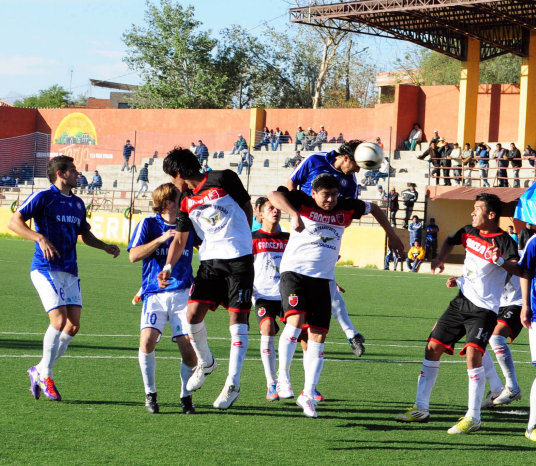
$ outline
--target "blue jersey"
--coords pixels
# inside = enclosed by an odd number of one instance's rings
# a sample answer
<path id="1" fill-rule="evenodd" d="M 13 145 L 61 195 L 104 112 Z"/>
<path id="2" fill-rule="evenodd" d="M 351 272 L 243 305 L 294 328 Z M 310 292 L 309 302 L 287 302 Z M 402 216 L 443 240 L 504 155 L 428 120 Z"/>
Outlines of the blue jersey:
<path id="1" fill-rule="evenodd" d="M 439 229 L 439 227 L 435 224 L 429 224 L 426 228 L 426 237 L 427 241 L 436 241 Z"/>
<path id="2" fill-rule="evenodd" d="M 59 253 L 59 257 L 49 261 L 45 259 L 39 245 L 35 243 L 35 251 L 30 270 L 50 270 L 67 272 L 74 275 L 78 275 L 76 248 L 77 236 L 89 232 L 90 226 L 86 219 L 86 212 L 83 200 L 74 195 L 63 195 L 56 186 L 52 185 L 49 189 L 34 193 L 27 198 L 18 210 L 25 222 L 33 217 L 36 231 L 44 236 L 52 243 Z"/>
<path id="3" fill-rule="evenodd" d="M 536 235 L 533 235 L 528 241 L 524 250 L 521 258 L 518 264 L 523 270 L 528 270 L 532 278 L 530 288 L 530 304 L 532 312 L 531 322 L 536 322 Z"/>
<path id="4" fill-rule="evenodd" d="M 340 186 L 339 196 L 346 198 L 357 198 L 359 194 L 357 181 L 354 174 L 345 174 L 341 171 L 333 167 L 334 162 L 337 154 L 335 151 L 327 152 L 323 152 L 312 154 L 300 163 L 292 173 L 290 177 L 295 186 L 300 186 L 300 189 L 311 197 L 312 182 L 317 176 L 323 173 L 328 173 L 334 176 L 339 180 Z"/>
<path id="5" fill-rule="evenodd" d="M 173 238 L 162 244 L 149 256 L 143 259 L 142 268 L 142 300 L 146 295 L 165 291 L 182 290 L 190 287 L 193 282 L 192 261 L 194 234 L 190 232 L 187 243 L 179 260 L 172 270 L 171 275 L 171 285 L 164 289 L 160 288 L 158 284 L 157 276 L 166 264 L 169 247 Z M 159 237 L 169 229 L 176 229 L 176 223 L 172 224 L 166 223 L 159 213 L 154 216 L 148 217 L 139 222 L 134 231 L 133 235 L 129 244 L 128 249 L 149 243 Z"/>

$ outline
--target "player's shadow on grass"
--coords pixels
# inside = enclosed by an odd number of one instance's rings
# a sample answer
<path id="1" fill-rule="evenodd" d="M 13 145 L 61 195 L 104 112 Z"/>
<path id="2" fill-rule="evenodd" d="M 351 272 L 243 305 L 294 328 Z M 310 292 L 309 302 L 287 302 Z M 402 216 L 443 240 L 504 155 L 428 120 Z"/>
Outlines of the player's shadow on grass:
<path id="1" fill-rule="evenodd" d="M 371 315 L 361 314 L 354 314 L 356 315 L 349 314 L 352 316 L 358 318 L 365 317 L 369 317 L 377 319 L 378 318 L 383 318 L 399 320 L 401 319 L 420 320 L 434 321 L 437 320 L 437 317 L 429 317 L 419 316 L 417 317 L 413 315 L 406 315 L 402 314 L 398 315 L 375 314 Z"/>
<path id="2" fill-rule="evenodd" d="M 61 404 L 85 405 L 109 405 L 132 406 L 136 406 L 143 407 L 145 406 L 143 402 L 126 401 L 112 400 L 62 400 Z"/>
<path id="3" fill-rule="evenodd" d="M 0 339 L 0 348 L 21 349 L 42 349 L 43 345 L 42 341 L 33 340 L 13 339 Z"/>

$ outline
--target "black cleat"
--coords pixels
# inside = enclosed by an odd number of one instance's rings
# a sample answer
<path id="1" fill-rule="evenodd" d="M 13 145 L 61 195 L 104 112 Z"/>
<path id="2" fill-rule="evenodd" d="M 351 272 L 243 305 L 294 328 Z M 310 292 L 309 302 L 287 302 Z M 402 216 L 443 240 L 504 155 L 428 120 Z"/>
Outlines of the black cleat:
<path id="1" fill-rule="evenodd" d="M 157 393 L 148 393 L 150 394 L 146 394 L 145 401 L 145 405 L 148 412 L 152 414 L 158 414 L 159 412 L 159 407 L 157 399 Z"/>
<path id="2" fill-rule="evenodd" d="M 193 406 L 192 396 L 190 395 L 191 396 L 181 397 L 180 400 L 182 408 L 184 414 L 195 414 L 196 412 L 194 404 Z"/>
<path id="3" fill-rule="evenodd" d="M 348 340 L 353 352 L 357 357 L 361 357 L 365 352 L 365 348 L 363 344 L 365 341 L 365 337 L 358 333 L 351 338 L 348 339 Z"/>

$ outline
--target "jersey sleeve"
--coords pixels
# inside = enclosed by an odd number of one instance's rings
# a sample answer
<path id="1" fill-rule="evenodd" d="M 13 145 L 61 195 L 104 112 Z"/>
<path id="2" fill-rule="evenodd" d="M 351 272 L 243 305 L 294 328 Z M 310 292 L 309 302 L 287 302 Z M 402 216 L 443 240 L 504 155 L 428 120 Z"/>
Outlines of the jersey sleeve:
<path id="1" fill-rule="evenodd" d="M 533 276 L 536 269 L 536 240 L 533 236 L 529 241 L 526 246 L 519 262 L 519 265 L 525 270 L 529 271 Z"/>
<path id="2" fill-rule="evenodd" d="M 453 246 L 456 245 L 461 245 L 463 241 L 463 234 L 467 232 L 468 230 L 468 226 L 464 226 L 456 232 L 448 236 L 447 235 L 446 241 L 448 244 Z"/>
<path id="3" fill-rule="evenodd" d="M 301 186 L 307 181 L 308 175 L 310 172 L 310 167 L 311 157 L 308 157 L 300 163 L 296 169 L 291 173 L 290 178 L 295 186 Z"/>
<path id="4" fill-rule="evenodd" d="M 510 237 L 507 233 L 504 233 L 504 238 L 505 240 L 502 247 L 500 251 L 502 256 L 505 260 L 519 260 L 518 250 L 517 248 L 517 244 L 514 239 Z"/>
<path id="5" fill-rule="evenodd" d="M 284 194 L 288 201 L 294 209 L 299 209 L 302 205 L 310 203 L 313 200 L 309 196 L 302 191 L 296 190 L 290 191 L 285 187 L 279 187 L 278 190 Z"/>
<path id="6" fill-rule="evenodd" d="M 142 245 L 146 244 L 155 238 L 148 238 L 149 233 L 150 231 L 148 218 L 144 218 L 137 224 L 135 228 L 129 244 L 127 250 L 128 252 L 132 248 Z"/>
<path id="7" fill-rule="evenodd" d="M 351 218 L 354 219 L 358 219 L 367 214 L 371 212 L 371 203 L 357 199 L 353 199 L 349 198 L 341 199 L 339 197 L 339 202 L 336 208 L 341 208 L 345 210 L 349 210 L 353 211 Z"/>
<path id="8" fill-rule="evenodd" d="M 177 231 L 180 232 L 186 232 L 194 230 L 194 228 L 192 223 L 187 213 L 185 212 L 179 211 L 177 214 Z"/>
<path id="9" fill-rule="evenodd" d="M 227 169 L 222 172 L 222 176 L 221 181 L 222 186 L 237 203 L 240 207 L 241 206 L 250 201 L 250 197 L 248 193 L 245 189 L 238 175 L 234 171 Z"/>
<path id="10" fill-rule="evenodd" d="M 46 202 L 45 195 L 45 191 L 39 191 L 41 192 L 36 192 L 30 195 L 19 208 L 18 211 L 22 216 L 23 220 L 26 221 L 42 211 L 45 207 Z"/>

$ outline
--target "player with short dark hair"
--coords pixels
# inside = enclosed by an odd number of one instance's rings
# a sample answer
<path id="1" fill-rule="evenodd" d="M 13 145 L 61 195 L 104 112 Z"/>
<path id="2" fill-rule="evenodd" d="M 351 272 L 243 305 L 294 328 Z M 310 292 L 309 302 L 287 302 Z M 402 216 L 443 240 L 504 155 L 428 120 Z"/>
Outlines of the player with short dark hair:
<path id="1" fill-rule="evenodd" d="M 202 241 L 199 251 L 200 265 L 191 290 L 188 306 L 189 335 L 198 360 L 197 366 L 187 385 L 189 391 L 199 390 L 207 376 L 215 370 L 217 363 L 208 346 L 206 326 L 204 320 L 208 310 L 216 310 L 220 303 L 229 310 L 231 341 L 231 348 L 229 362 L 229 372 L 224 388 L 214 403 L 214 408 L 227 409 L 236 401 L 240 392 L 240 376 L 248 345 L 248 318 L 251 307 L 251 298 L 254 274 L 251 231 L 252 209 L 249 196 L 237 174 L 229 170 L 213 170 L 203 174 L 197 157 L 188 150 L 176 148 L 169 152 L 163 164 L 164 172 L 170 176 L 173 183 L 180 191 L 177 232 L 185 232 L 194 230 Z M 158 276 L 161 287 L 169 286 L 170 272 L 180 256 L 185 245 L 181 240 L 181 235 L 176 235 L 170 247 L 166 265 Z"/>
<path id="2" fill-rule="evenodd" d="M 513 274 L 520 275 L 516 242 L 498 226 L 501 212 L 501 203 L 498 197 L 492 194 L 486 193 L 477 196 L 472 214 L 472 222 L 446 238 L 438 257 L 432 261 L 432 271 L 443 271 L 446 258 L 455 245 L 463 245 L 466 250 L 463 275 L 456 280 L 460 291 L 434 326 L 429 337 L 419 378 L 415 405 L 404 413 L 396 416 L 396 420 L 402 422 L 428 422 L 430 396 L 437 377 L 442 353 L 453 354 L 455 344 L 466 334 L 466 343 L 460 352 L 461 356 L 466 356 L 469 385 L 468 410 L 458 423 L 448 430 L 448 434 L 466 434 L 479 430 L 481 423 L 480 418 L 482 401 L 485 389 L 485 371 L 481 361 L 489 340 L 496 326 L 501 297 L 508 275 Z"/>
<path id="3" fill-rule="evenodd" d="M 305 367 L 305 382 L 303 391 L 297 399 L 297 404 L 303 408 L 306 417 L 317 417 L 314 393 L 322 371 L 325 339 L 329 329 L 331 314 L 330 280 L 335 281 L 335 263 L 337 262 L 343 233 L 352 220 L 371 213 L 385 230 L 392 244 L 398 244 L 403 251 L 402 243 L 390 225 L 388 220 L 377 205 L 359 200 L 339 197 L 339 182 L 333 175 L 323 173 L 312 182 L 312 196 L 308 196 L 302 191 L 290 191 L 283 187 L 269 194 L 269 199 L 275 207 L 289 214 L 292 220 L 292 228 L 289 241 L 281 262 L 281 296 L 286 324 L 279 341 L 279 363 L 278 384 L 285 392 L 291 392 L 289 377 L 289 369 L 296 347 L 296 343 L 305 324 L 308 332 L 308 346 Z"/>
<path id="4" fill-rule="evenodd" d="M 53 185 L 48 189 L 31 194 L 9 220 L 8 227 L 21 237 L 35 242 L 35 251 L 31 266 L 31 278 L 49 318 L 49 326 L 43 338 L 43 355 L 40 363 L 27 369 L 31 384 L 30 390 L 35 399 L 39 398 L 42 392 L 49 400 L 60 401 L 61 397 L 53 379 L 53 369 L 57 361 L 67 349 L 72 339 L 79 330 L 82 301 L 77 263 L 76 244 L 79 235 L 85 245 L 103 250 L 117 258 L 120 252 L 119 248 L 115 245 L 105 243 L 94 236 L 86 219 L 86 212 L 83 200 L 71 193 L 77 185 L 78 172 L 70 156 L 57 156 L 50 160 L 47 170 L 49 180 Z M 31 230 L 24 222 L 34 218 L 35 231 Z"/>
<path id="5" fill-rule="evenodd" d="M 155 377 L 156 369 L 156 361 L 155 348 L 167 323 L 170 323 L 172 341 L 176 342 L 182 357 L 180 369 L 181 389 L 180 399 L 184 414 L 195 414 L 191 393 L 185 387 L 197 364 L 197 358 L 188 338 L 188 327 L 186 317 L 189 288 L 193 282 L 192 261 L 194 234 L 186 232 L 178 234 L 176 221 L 179 193 L 172 183 L 166 183 L 156 188 L 153 193 L 153 208 L 155 215 L 143 219 L 136 226 L 128 248 L 130 262 L 143 261 L 142 274 L 142 286 L 140 294 L 143 304 L 140 327 L 140 345 L 138 357 L 146 395 L 145 403 L 148 411 L 154 414 L 159 412 Z M 181 235 L 181 241 L 185 246 L 179 259 L 171 271 L 171 283 L 165 290 L 159 287 L 157 276 L 165 264 L 169 246 L 176 235 Z"/>

